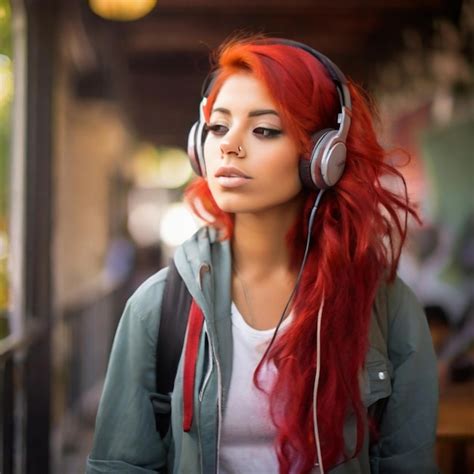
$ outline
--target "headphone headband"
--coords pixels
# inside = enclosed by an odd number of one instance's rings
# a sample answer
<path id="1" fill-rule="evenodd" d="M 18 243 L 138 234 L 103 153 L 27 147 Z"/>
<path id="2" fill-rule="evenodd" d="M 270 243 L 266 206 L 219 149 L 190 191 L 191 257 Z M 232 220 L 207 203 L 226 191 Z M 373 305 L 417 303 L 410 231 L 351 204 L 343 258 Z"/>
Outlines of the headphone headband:
<path id="1" fill-rule="evenodd" d="M 281 38 L 270 38 L 261 40 L 257 42 L 264 44 L 280 44 L 294 47 L 306 51 L 323 64 L 337 87 L 340 100 L 343 107 L 347 107 L 350 111 L 352 108 L 350 94 L 347 85 L 347 79 L 338 66 L 322 53 L 307 45 L 298 41 Z"/>
<path id="2" fill-rule="evenodd" d="M 351 102 L 350 93 L 347 86 L 347 79 L 338 66 L 325 55 L 311 47 L 303 43 L 293 40 L 282 38 L 267 38 L 254 41 L 253 44 L 284 45 L 294 47 L 306 51 L 318 60 L 325 68 L 331 77 L 337 88 L 340 101 L 342 106 L 352 110 L 352 106 Z M 212 84 L 219 69 L 211 72 L 206 76 L 201 89 L 201 97 L 207 97 L 210 92 Z"/>

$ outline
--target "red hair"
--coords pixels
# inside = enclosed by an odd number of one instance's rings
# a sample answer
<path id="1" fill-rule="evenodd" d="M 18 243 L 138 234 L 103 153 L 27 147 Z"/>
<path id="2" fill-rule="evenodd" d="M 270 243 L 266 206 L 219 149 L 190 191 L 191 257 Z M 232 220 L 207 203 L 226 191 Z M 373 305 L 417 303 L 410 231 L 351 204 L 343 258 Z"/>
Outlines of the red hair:
<path id="1" fill-rule="evenodd" d="M 324 294 L 324 311 L 321 326 L 321 362 L 317 415 L 323 461 L 326 470 L 359 452 L 362 446 L 366 413 L 361 399 L 358 375 L 363 367 L 368 346 L 368 332 L 372 306 L 377 288 L 385 274 L 389 280 L 394 278 L 406 230 L 406 218 L 409 213 L 417 217 L 405 194 L 401 197 L 382 186 L 381 179 L 385 174 L 404 181 L 401 173 L 388 163 L 388 154 L 378 142 L 374 129 L 375 108 L 361 88 L 349 81 L 352 104 L 352 120 L 347 142 L 347 159 L 344 175 L 335 187 L 328 190 L 322 199 L 312 231 L 312 245 L 293 306 L 294 322 L 276 340 L 267 355 L 267 360 L 274 362 L 278 370 L 275 382 L 269 391 L 271 415 L 277 430 L 276 446 L 281 473 L 310 473 L 316 458 L 313 419 L 313 388 L 316 366 L 316 328 L 317 314 Z M 286 45 L 257 43 L 263 37 L 255 35 L 247 38 L 231 38 L 220 47 L 214 59 L 218 72 L 204 111 L 206 120 L 221 86 L 230 75 L 242 70 L 251 72 L 265 85 L 278 106 L 284 128 L 300 144 L 302 157 L 306 159 L 312 145 L 310 136 L 322 128 L 337 128 L 336 118 L 340 107 L 335 86 L 323 65 L 306 51 Z M 198 216 L 222 231 L 223 238 L 232 237 L 233 217 L 218 208 L 204 179 L 199 178 L 187 187 L 185 197 Z M 291 268 L 298 269 L 302 260 L 308 229 L 309 214 L 315 199 L 315 192 L 304 190 L 306 198 L 302 211 L 287 235 L 286 241 L 291 253 Z M 351 412 L 357 419 L 357 445 L 354 453 L 344 453 L 343 422 Z M 259 387 L 260 364 L 254 375 L 254 383 Z"/>

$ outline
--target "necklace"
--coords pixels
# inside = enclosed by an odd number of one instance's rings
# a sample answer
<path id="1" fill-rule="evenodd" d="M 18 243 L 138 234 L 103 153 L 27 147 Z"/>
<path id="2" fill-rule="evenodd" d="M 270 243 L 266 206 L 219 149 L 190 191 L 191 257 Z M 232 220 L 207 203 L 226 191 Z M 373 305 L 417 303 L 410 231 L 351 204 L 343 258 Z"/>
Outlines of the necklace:
<path id="1" fill-rule="evenodd" d="M 252 308 L 248 291 L 246 285 L 240 275 L 236 265 L 233 265 L 232 269 L 232 273 L 236 276 L 242 289 L 248 314 L 248 322 L 251 326 L 255 328 L 255 324 L 256 320 Z M 289 316 L 287 312 L 288 307 L 292 300 L 294 295 L 294 289 L 290 295 L 289 300 L 288 300 L 281 316 L 275 330 L 274 338 L 282 322 Z"/>
<path id="2" fill-rule="evenodd" d="M 233 273 L 234 272 L 239 282 L 242 289 L 242 290 L 246 304 L 247 309 L 250 319 L 250 323 L 253 327 L 255 323 L 255 319 L 251 308 L 250 301 L 247 290 L 242 278 L 240 277 L 239 272 L 238 272 L 236 267 L 234 265 L 233 269 Z"/>

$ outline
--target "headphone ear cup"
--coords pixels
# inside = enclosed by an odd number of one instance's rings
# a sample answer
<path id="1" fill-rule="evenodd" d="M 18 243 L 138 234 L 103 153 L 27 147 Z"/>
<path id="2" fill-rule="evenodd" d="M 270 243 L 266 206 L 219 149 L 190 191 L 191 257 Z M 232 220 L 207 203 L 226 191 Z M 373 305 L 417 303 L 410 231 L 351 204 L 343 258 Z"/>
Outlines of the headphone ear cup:
<path id="1" fill-rule="evenodd" d="M 313 181 L 311 175 L 311 163 L 310 159 L 300 158 L 299 163 L 299 176 L 302 183 L 304 187 L 311 190 L 316 191 L 318 190 Z"/>
<path id="2" fill-rule="evenodd" d="M 188 135 L 188 140 L 187 151 L 191 166 L 194 172 L 199 176 L 205 177 L 206 173 L 203 148 L 205 137 L 205 122 L 198 121 L 193 124 Z"/>
<path id="3" fill-rule="evenodd" d="M 346 146 L 335 129 L 323 129 L 315 134 L 313 137 L 314 146 L 309 159 L 300 161 L 300 176 L 304 185 L 314 190 L 327 189 L 333 186 L 338 182 L 342 175 L 345 167 L 346 155 Z"/>
<path id="4" fill-rule="evenodd" d="M 310 155 L 309 159 L 301 159 L 299 163 L 299 172 L 300 178 L 304 186 L 312 190 L 317 191 L 328 187 L 325 183 L 321 175 L 320 164 L 324 144 L 327 143 L 327 135 L 335 131 L 330 128 L 326 128 L 315 133 L 312 138 L 314 145 Z"/>
<path id="5" fill-rule="evenodd" d="M 346 159 L 346 146 L 339 136 L 337 131 L 333 131 L 325 140 L 324 147 L 322 151 L 321 157 L 319 160 L 319 167 L 320 175 L 326 187 L 331 187 L 337 184 L 341 177 L 344 171 Z"/>

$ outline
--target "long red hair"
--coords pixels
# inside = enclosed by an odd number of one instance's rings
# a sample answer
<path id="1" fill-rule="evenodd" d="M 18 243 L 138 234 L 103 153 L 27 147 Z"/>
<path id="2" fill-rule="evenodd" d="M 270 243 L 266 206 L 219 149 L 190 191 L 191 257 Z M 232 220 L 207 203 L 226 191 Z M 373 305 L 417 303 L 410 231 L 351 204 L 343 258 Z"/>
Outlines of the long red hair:
<path id="1" fill-rule="evenodd" d="M 394 278 L 402 245 L 406 234 L 406 218 L 408 214 L 416 215 L 405 194 L 400 196 L 382 186 L 381 177 L 388 175 L 404 182 L 401 173 L 388 163 L 388 154 L 378 142 L 373 123 L 377 115 L 372 102 L 361 88 L 349 81 L 352 104 L 352 120 L 347 142 L 347 159 L 344 175 L 336 186 L 327 191 L 321 202 L 312 231 L 312 244 L 293 307 L 294 321 L 276 340 L 266 357 L 278 368 L 276 379 L 269 392 L 271 415 L 277 430 L 276 446 L 281 473 L 310 473 L 316 458 L 313 419 L 313 388 L 316 366 L 316 319 L 324 293 L 324 311 L 321 326 L 321 362 L 317 414 L 324 468 L 328 469 L 359 452 L 362 446 L 366 416 L 360 393 L 358 374 L 363 367 L 368 345 L 368 331 L 372 306 L 377 288 L 383 277 Z M 221 86 L 230 75 L 243 70 L 253 73 L 268 89 L 278 106 L 284 128 L 300 145 L 302 158 L 306 160 L 312 145 L 311 137 L 318 129 L 337 128 L 336 120 L 340 107 L 335 86 L 323 65 L 307 52 L 284 44 L 261 44 L 262 35 L 247 37 L 235 37 L 228 40 L 217 50 L 213 58 L 217 73 L 204 112 L 206 121 Z M 186 188 L 185 198 L 198 216 L 221 231 L 223 238 L 232 237 L 233 216 L 220 210 L 214 200 L 204 179 L 198 178 Z M 308 218 L 316 193 L 304 189 L 306 198 L 302 211 L 287 235 L 286 241 L 291 253 L 291 265 L 297 270 L 301 262 L 308 231 Z M 357 445 L 354 453 L 344 453 L 343 425 L 348 413 L 353 413 L 357 421 Z M 253 381 L 259 386 L 259 365 Z"/>

